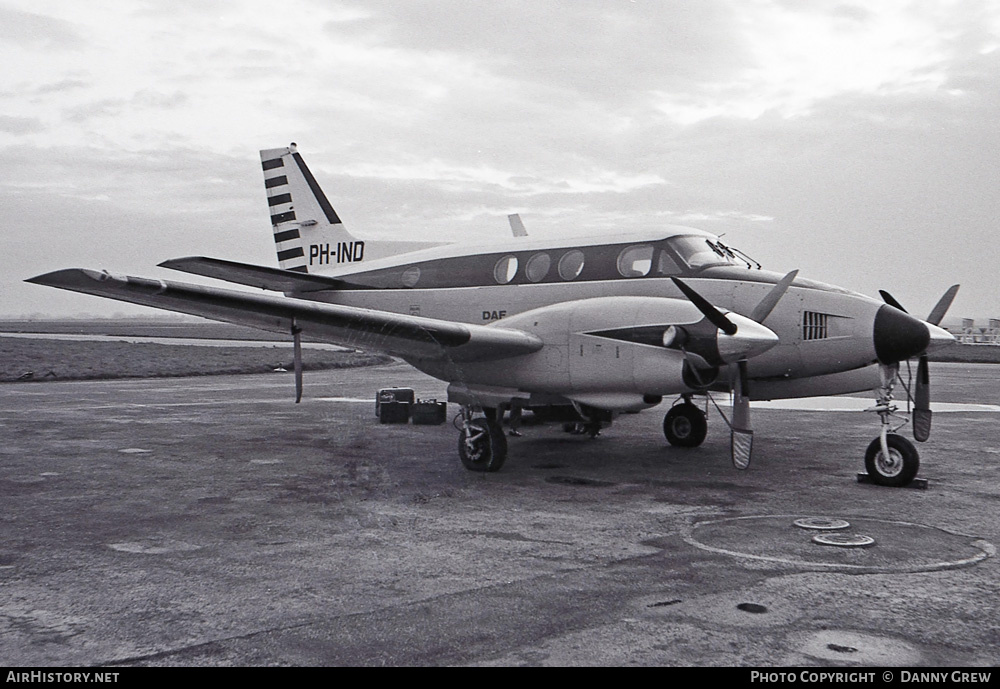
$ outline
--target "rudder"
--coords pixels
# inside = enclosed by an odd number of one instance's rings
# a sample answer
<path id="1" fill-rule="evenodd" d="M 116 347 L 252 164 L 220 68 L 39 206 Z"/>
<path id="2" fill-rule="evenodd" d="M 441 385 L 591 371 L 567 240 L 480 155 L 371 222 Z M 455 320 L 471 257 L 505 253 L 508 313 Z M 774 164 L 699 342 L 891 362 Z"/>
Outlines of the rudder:
<path id="1" fill-rule="evenodd" d="M 433 243 L 386 241 L 363 241 L 349 233 L 296 148 L 293 142 L 288 147 L 260 150 L 268 204 L 279 264 L 282 269 L 308 273 L 327 273 L 350 267 L 363 261 L 391 256 L 437 245 Z"/>
<path id="2" fill-rule="evenodd" d="M 344 227 L 342 222 L 292 142 L 289 147 L 260 150 L 268 204 L 280 268 L 308 273 L 310 262 L 315 267 L 331 263 L 329 245 L 333 245 L 333 255 L 336 261 L 338 246 L 341 260 L 347 259 L 348 250 L 340 245 L 350 245 L 350 259 L 363 257 L 364 243 L 356 240 Z M 319 248 L 309 251 L 310 246 L 327 248 L 321 256 Z"/>

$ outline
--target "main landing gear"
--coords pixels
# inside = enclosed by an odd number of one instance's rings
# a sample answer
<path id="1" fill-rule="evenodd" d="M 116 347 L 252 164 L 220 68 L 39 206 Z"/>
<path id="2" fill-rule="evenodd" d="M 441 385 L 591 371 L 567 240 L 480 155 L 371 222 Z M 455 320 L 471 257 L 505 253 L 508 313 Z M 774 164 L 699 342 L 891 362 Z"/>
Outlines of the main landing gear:
<path id="1" fill-rule="evenodd" d="M 895 428 L 891 428 L 893 417 L 897 408 L 893 403 L 892 389 L 898 372 L 898 364 L 880 365 L 880 383 L 876 405 L 872 410 L 879 415 L 881 422 L 880 435 L 869 444 L 865 457 L 865 467 L 870 479 L 874 484 L 893 487 L 902 487 L 908 485 L 915 478 L 919 468 L 919 455 L 912 443 L 902 436 L 893 432 L 906 423 L 905 419 Z"/>
<path id="2" fill-rule="evenodd" d="M 691 402 L 690 396 L 684 396 L 684 401 L 680 404 L 675 404 L 666 414 L 663 421 L 663 432 L 668 442 L 673 446 L 690 448 L 701 445 L 707 436 L 707 418 L 705 413 Z"/>
<path id="3" fill-rule="evenodd" d="M 473 418 L 473 408 L 464 405 L 456 421 L 456 425 L 460 431 L 458 449 L 461 460 L 467 470 L 479 472 L 497 472 L 505 462 L 508 451 L 508 444 L 501 425 L 497 420 L 486 417 Z"/>

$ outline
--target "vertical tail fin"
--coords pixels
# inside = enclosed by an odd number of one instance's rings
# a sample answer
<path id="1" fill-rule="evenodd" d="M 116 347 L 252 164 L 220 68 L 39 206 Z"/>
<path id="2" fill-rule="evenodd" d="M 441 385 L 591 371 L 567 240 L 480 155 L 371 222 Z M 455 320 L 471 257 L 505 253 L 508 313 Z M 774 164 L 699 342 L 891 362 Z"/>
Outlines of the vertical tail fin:
<path id="1" fill-rule="evenodd" d="M 269 210 L 280 268 L 309 273 L 309 264 L 319 265 L 315 260 L 321 257 L 317 248 L 312 257 L 306 254 L 310 246 L 326 245 L 323 264 L 329 263 L 329 244 L 333 241 L 335 254 L 339 243 L 351 244 L 351 258 L 358 254 L 363 255 L 364 244 L 355 250 L 356 240 L 344 228 L 339 217 L 293 144 L 285 148 L 260 150 Z M 341 256 L 345 253 L 341 247 Z"/>
<path id="2" fill-rule="evenodd" d="M 288 147 L 260 150 L 267 197 L 280 268 L 302 272 L 329 272 L 358 263 L 438 245 L 434 243 L 387 241 L 362 241 L 348 232 L 300 154 L 296 151 L 296 144 L 292 143 Z"/>

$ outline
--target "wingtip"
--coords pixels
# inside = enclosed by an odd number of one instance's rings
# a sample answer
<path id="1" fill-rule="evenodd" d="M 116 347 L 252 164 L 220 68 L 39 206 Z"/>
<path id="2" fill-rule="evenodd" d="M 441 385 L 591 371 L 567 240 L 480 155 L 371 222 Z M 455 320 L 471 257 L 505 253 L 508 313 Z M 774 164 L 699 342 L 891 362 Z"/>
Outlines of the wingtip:
<path id="1" fill-rule="evenodd" d="M 108 279 L 112 276 L 105 271 L 77 268 L 62 269 L 25 279 L 25 282 L 41 285 L 71 289 L 91 281 L 101 282 Z"/>
<path id="2" fill-rule="evenodd" d="M 205 260 L 205 257 L 195 256 L 187 256 L 185 257 L 181 257 L 168 259 L 157 264 L 158 267 L 173 268 L 190 263 L 194 261 Z"/>

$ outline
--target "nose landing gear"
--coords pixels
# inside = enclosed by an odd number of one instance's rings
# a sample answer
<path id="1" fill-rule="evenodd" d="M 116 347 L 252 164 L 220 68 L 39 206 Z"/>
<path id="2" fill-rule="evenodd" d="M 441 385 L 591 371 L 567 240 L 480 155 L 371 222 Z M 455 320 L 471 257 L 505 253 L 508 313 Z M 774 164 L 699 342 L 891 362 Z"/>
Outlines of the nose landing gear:
<path id="1" fill-rule="evenodd" d="M 911 483 L 919 469 L 919 455 L 913 444 L 903 437 L 893 432 L 907 423 L 907 419 L 903 419 L 895 428 L 891 428 L 897 407 L 893 403 L 892 389 L 898 372 L 898 364 L 882 365 L 880 367 L 880 384 L 876 406 L 869 411 L 874 411 L 879 415 L 881 422 L 880 435 L 869 444 L 865 457 L 865 467 L 871 481 L 879 486 L 902 487 Z"/>

